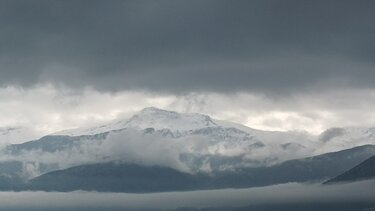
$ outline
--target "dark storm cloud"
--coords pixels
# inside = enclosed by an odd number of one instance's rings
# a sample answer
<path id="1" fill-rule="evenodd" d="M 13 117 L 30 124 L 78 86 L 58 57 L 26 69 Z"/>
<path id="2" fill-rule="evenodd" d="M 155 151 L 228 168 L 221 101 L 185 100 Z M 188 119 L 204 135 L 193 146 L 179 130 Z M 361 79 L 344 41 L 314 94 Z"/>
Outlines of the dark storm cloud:
<path id="1" fill-rule="evenodd" d="M 44 82 L 60 83 L 74 87 L 91 86 L 101 90 L 141 89 L 174 92 L 205 91 L 264 91 L 268 92 L 291 91 L 331 82 L 337 80 L 353 86 L 372 86 L 372 80 L 375 75 L 373 58 L 375 54 L 375 12 L 375 1 L 303 1 L 297 0 L 275 1 L 223 1 L 219 0 L 189 1 L 138 1 L 44 0 L 31 1 L 23 0 L 0 0 L 0 85 L 16 84 L 26 86 Z"/>

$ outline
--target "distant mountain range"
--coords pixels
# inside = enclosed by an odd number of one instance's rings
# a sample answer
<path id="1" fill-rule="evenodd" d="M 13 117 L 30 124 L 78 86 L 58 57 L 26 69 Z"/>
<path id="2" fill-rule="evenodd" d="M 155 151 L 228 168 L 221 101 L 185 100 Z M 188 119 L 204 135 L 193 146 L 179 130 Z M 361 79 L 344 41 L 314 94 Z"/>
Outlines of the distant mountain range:
<path id="1" fill-rule="evenodd" d="M 303 182 L 322 181 L 336 176 L 357 165 L 375 154 L 375 128 L 332 128 L 317 136 L 299 131 L 281 132 L 256 130 L 236 123 L 218 120 L 202 114 L 185 114 L 153 108 L 146 108 L 128 119 L 114 121 L 104 125 L 88 128 L 63 131 L 21 144 L 8 145 L 0 151 L 0 190 L 21 190 L 25 189 L 66 191 L 80 189 L 87 190 L 133 192 L 144 192 L 245 187 L 261 186 L 289 182 Z"/>

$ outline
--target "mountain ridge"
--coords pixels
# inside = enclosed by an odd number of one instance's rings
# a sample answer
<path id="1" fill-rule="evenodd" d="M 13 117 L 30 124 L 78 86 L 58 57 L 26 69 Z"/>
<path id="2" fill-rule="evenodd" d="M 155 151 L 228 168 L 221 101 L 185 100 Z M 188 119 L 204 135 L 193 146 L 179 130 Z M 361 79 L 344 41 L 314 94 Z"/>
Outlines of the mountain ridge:
<path id="1" fill-rule="evenodd" d="M 208 172 L 229 171 L 240 167 L 267 167 L 290 160 L 306 158 L 326 153 L 349 149 L 368 144 L 375 144 L 372 134 L 375 130 L 367 129 L 356 130 L 350 129 L 333 129 L 320 136 L 312 136 L 299 132 L 274 132 L 255 130 L 239 124 L 213 119 L 207 115 L 199 114 L 186 114 L 154 108 L 145 108 L 130 118 L 122 121 L 113 122 L 114 125 L 105 125 L 89 130 L 89 135 L 72 136 L 66 135 L 55 135 L 45 136 L 39 139 L 19 144 L 10 145 L 1 151 L 4 162 L 10 159 L 21 163 L 16 165 L 18 174 L 27 175 L 28 178 L 51 171 L 83 164 L 90 162 L 107 162 L 112 160 L 135 161 L 142 163 L 150 163 L 193 172 Z M 350 134 L 354 131 L 354 135 Z"/>
<path id="2" fill-rule="evenodd" d="M 354 182 L 362 180 L 366 180 L 375 178 L 375 153 L 374 156 L 373 156 L 369 158 L 357 165 L 341 174 L 331 179 L 330 179 L 323 183 L 324 184 L 328 184 L 345 183 Z"/>

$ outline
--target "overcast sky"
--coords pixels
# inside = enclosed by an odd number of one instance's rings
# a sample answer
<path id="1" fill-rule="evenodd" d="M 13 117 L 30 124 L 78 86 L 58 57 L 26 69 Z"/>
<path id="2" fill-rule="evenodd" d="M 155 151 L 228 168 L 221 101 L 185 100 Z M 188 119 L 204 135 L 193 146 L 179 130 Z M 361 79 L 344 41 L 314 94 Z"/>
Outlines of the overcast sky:
<path id="1" fill-rule="evenodd" d="M 288 0 L 236 0 L 163 0 L 102 1 L 88 0 L 0 0 L 0 127 L 18 126 L 34 128 L 38 133 L 48 133 L 129 116 L 143 107 L 152 106 L 178 111 L 206 113 L 216 118 L 236 121 L 258 129 L 275 130 L 306 130 L 316 134 L 327 128 L 339 126 L 375 126 L 375 40 L 375 1 L 318 0 L 314 1 Z"/>

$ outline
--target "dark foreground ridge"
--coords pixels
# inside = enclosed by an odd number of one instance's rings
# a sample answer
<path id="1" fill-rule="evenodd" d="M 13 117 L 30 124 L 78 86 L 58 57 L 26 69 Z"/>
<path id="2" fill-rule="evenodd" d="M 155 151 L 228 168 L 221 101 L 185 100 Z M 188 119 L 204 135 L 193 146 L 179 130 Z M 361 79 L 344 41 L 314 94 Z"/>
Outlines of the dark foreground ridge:
<path id="1" fill-rule="evenodd" d="M 70 191 L 79 190 L 113 192 L 119 192 L 140 193 L 149 192 L 180 191 L 227 188 L 242 188 L 255 187 L 292 182 L 318 182 L 335 176 L 357 165 L 372 156 L 375 151 L 375 146 L 367 145 L 350 149 L 297 160 L 292 160 L 272 166 L 267 167 L 241 168 L 232 171 L 192 174 L 178 171 L 172 168 L 157 166 L 145 166 L 134 164 L 115 162 L 93 164 L 83 165 L 44 174 L 29 181 L 24 185 L 19 189 L 53 191 Z"/>
<path id="2" fill-rule="evenodd" d="M 338 183 L 353 182 L 361 180 L 365 180 L 375 178 L 375 156 L 373 156 L 368 159 L 351 169 L 343 173 L 338 176 L 327 181 L 323 184 L 331 184 Z"/>

